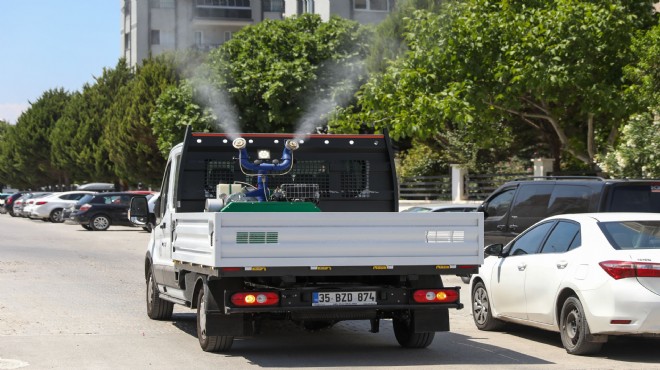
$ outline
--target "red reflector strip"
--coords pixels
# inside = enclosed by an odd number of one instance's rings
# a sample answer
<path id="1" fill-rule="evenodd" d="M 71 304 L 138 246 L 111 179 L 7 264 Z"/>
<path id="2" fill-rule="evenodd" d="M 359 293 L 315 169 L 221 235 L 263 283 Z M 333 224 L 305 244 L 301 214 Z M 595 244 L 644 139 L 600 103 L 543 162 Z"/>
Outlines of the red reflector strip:
<path id="1" fill-rule="evenodd" d="M 240 271 L 243 269 L 239 267 L 223 267 L 222 270 L 224 272 L 233 272 Z"/>
<path id="2" fill-rule="evenodd" d="M 610 323 L 613 324 L 629 324 L 633 321 L 629 320 L 611 320 Z"/>
<path id="3" fill-rule="evenodd" d="M 268 306 L 277 305 L 279 302 L 279 294 L 272 292 L 240 292 L 232 295 L 231 298 L 231 302 L 236 306 L 242 307 L 259 306 Z"/>
<path id="4" fill-rule="evenodd" d="M 457 267 L 460 269 L 475 269 L 479 267 L 475 265 L 474 265 L 458 265 Z"/>
<path id="5" fill-rule="evenodd" d="M 633 277 L 660 277 L 660 264 L 656 263 L 621 261 L 604 261 L 599 263 L 599 264 L 610 276 L 616 280 Z"/>
<path id="6" fill-rule="evenodd" d="M 459 297 L 459 293 L 457 291 L 448 289 L 423 289 L 414 291 L 413 296 L 413 300 L 417 303 L 450 303 L 458 301 Z"/>

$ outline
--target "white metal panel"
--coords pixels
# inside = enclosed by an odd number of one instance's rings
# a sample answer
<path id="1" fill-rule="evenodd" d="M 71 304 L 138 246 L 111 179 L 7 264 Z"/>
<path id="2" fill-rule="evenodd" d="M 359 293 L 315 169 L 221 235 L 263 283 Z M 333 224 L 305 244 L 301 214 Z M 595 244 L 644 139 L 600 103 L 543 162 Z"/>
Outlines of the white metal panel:
<path id="1" fill-rule="evenodd" d="M 175 260 L 217 267 L 284 266 L 360 266 L 383 265 L 448 265 L 479 264 L 483 263 L 483 215 L 477 212 L 455 213 L 331 213 L 238 213 L 190 213 L 177 215 L 173 256 Z M 256 236 L 276 236 L 276 241 L 255 243 L 240 242 L 237 234 Z"/>

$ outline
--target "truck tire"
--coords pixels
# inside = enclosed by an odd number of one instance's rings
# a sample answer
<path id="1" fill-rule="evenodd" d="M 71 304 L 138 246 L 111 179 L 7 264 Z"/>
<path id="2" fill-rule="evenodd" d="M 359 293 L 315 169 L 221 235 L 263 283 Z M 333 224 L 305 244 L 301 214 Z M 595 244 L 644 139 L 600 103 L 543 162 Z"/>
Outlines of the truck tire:
<path id="1" fill-rule="evenodd" d="M 219 352 L 228 351 L 233 344 L 234 338 L 233 336 L 210 336 L 206 335 L 207 321 L 206 310 L 206 306 L 204 294 L 204 288 L 200 289 L 198 294 L 197 315 L 197 335 L 201 348 L 206 352 Z"/>
<path id="2" fill-rule="evenodd" d="M 505 323 L 493 317 L 490 305 L 490 302 L 487 291 L 483 282 L 479 281 L 474 286 L 472 293 L 472 309 L 473 319 L 475 324 L 479 330 L 488 331 L 492 331 L 502 329 L 505 325 Z"/>
<path id="3" fill-rule="evenodd" d="M 577 355 L 587 355 L 597 353 L 601 348 L 604 343 L 590 342 L 586 339 L 590 336 L 590 330 L 581 303 L 577 297 L 573 296 L 567 298 L 562 307 L 560 317 L 560 324 L 559 326 L 562 343 L 568 354 Z"/>
<path id="4" fill-rule="evenodd" d="M 398 317 L 393 318 L 393 327 L 396 340 L 403 348 L 426 348 L 431 344 L 435 336 L 435 332 L 415 333 L 412 318 L 412 313 Z"/>
<path id="5" fill-rule="evenodd" d="M 60 223 L 64 222 L 62 215 L 63 210 L 60 208 L 59 208 L 52 210 L 49 216 L 49 220 L 54 223 Z"/>
<path id="6" fill-rule="evenodd" d="M 162 299 L 158 295 L 158 289 L 154 280 L 153 277 L 152 271 L 149 271 L 146 281 L 146 295 L 147 313 L 150 318 L 156 320 L 167 320 L 171 319 L 173 311 L 173 303 Z"/>
<path id="7" fill-rule="evenodd" d="M 98 215 L 96 216 L 95 216 L 90 220 L 89 225 L 93 231 L 103 231 L 107 230 L 110 226 L 111 222 L 109 217 L 104 215 Z"/>

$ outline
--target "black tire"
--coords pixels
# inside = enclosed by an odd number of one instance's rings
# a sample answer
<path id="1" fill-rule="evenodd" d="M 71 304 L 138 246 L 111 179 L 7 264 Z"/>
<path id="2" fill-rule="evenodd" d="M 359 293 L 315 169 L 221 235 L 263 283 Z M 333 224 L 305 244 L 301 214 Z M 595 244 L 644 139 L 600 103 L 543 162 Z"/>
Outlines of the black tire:
<path id="1" fill-rule="evenodd" d="M 90 220 L 89 225 L 93 231 L 103 231 L 107 230 L 110 226 L 111 222 L 109 217 L 104 215 L 96 215 Z"/>
<path id="2" fill-rule="evenodd" d="M 206 304 L 204 298 L 204 288 L 200 289 L 198 294 L 197 317 L 197 335 L 201 348 L 206 352 L 219 352 L 228 351 L 233 344 L 234 338 L 233 336 L 210 336 L 206 335 Z"/>
<path id="3" fill-rule="evenodd" d="M 399 317 L 395 317 L 393 320 L 393 327 L 396 340 L 403 348 L 426 348 L 431 344 L 435 336 L 435 332 L 414 333 L 413 317 L 414 313 L 412 311 L 411 313 L 405 314 Z"/>
<path id="4" fill-rule="evenodd" d="M 64 222 L 64 220 L 62 216 L 63 210 L 64 209 L 59 208 L 52 210 L 49 216 L 49 220 L 54 223 L 60 223 Z"/>
<path id="5" fill-rule="evenodd" d="M 81 224 L 81 227 L 85 229 L 86 230 L 91 231 L 93 230 L 89 225 Z"/>
<path id="6" fill-rule="evenodd" d="M 562 342 L 564 347 L 569 354 L 578 355 L 587 355 L 599 352 L 602 347 L 603 343 L 598 343 L 590 342 L 586 339 L 590 336 L 590 330 L 581 303 L 577 297 L 572 296 L 567 298 L 562 307 L 560 317 L 560 333 Z"/>
<path id="7" fill-rule="evenodd" d="M 154 280 L 151 270 L 148 274 L 146 281 L 146 295 L 147 313 L 150 318 L 154 320 L 167 320 L 171 319 L 173 311 L 173 303 L 159 298 L 158 293 L 158 289 Z"/>
<path id="8" fill-rule="evenodd" d="M 492 331 L 502 329 L 506 324 L 500 320 L 494 318 L 491 311 L 490 302 L 487 291 L 483 282 L 477 282 L 472 290 L 472 313 L 474 322 L 479 330 Z"/>
<path id="9" fill-rule="evenodd" d="M 12 210 L 10 209 L 8 213 L 9 213 L 11 217 L 17 217 L 16 213 Z"/>

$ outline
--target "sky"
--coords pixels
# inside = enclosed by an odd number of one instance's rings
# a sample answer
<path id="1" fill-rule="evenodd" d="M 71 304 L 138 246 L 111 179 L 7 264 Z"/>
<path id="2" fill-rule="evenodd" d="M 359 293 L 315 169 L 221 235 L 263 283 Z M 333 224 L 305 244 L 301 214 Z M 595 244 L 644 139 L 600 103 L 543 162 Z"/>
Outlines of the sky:
<path id="1" fill-rule="evenodd" d="M 120 56 L 120 39 L 121 1 L 114 0 L 0 0 L 0 119 L 15 124 L 19 115 L 48 90 L 62 88 L 70 92 L 81 91 L 85 83 L 93 84 L 95 77 L 101 76 L 104 68 L 115 68 Z"/>

